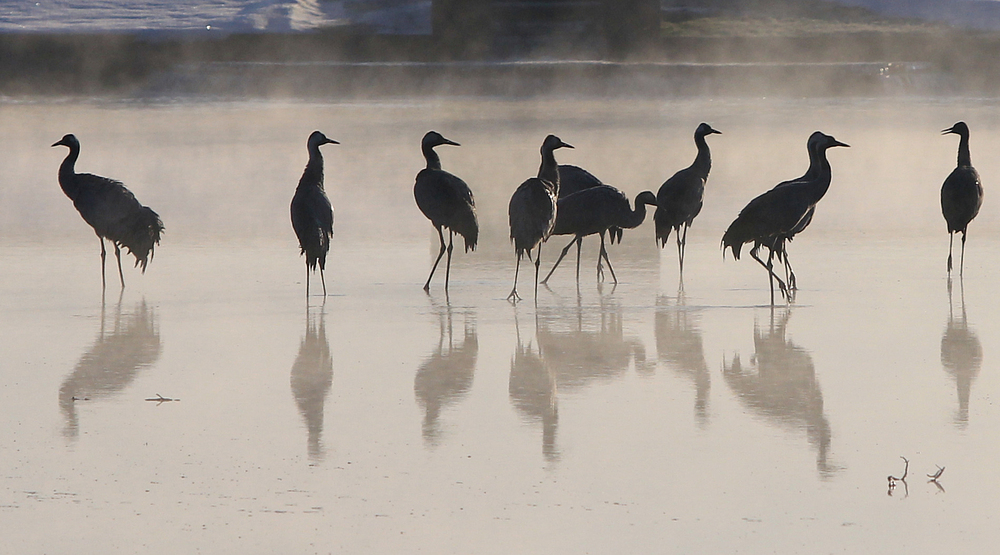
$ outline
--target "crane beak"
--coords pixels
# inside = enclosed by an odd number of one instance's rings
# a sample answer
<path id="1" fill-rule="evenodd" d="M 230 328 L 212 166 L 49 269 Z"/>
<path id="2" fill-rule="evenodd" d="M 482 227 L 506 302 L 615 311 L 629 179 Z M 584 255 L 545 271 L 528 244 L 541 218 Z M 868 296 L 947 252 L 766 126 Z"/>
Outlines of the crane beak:
<path id="1" fill-rule="evenodd" d="M 722 132 L 717 130 L 713 128 L 710 128 L 708 134 L 722 134 Z"/>
<path id="2" fill-rule="evenodd" d="M 946 134 L 955 133 L 954 127 L 952 127 L 942 130 L 941 134 L 943 135 Z"/>
<path id="3" fill-rule="evenodd" d="M 570 149 L 576 148 L 571 145 L 567 143 L 560 141 L 560 143 L 558 146 L 561 148 L 572 148 Z"/>
<path id="4" fill-rule="evenodd" d="M 847 144 L 836 140 L 835 139 L 832 146 L 850 147 L 851 146 Z"/>
<path id="5" fill-rule="evenodd" d="M 64 144 L 65 143 L 61 140 L 54 143 L 50 147 L 63 146 Z"/>
<path id="6" fill-rule="evenodd" d="M 322 144 L 340 144 L 338 141 L 331 139 L 327 138 Z"/>
<path id="7" fill-rule="evenodd" d="M 461 146 L 460 143 L 452 141 L 448 139 L 444 139 L 444 142 L 441 144 L 456 146 Z"/>

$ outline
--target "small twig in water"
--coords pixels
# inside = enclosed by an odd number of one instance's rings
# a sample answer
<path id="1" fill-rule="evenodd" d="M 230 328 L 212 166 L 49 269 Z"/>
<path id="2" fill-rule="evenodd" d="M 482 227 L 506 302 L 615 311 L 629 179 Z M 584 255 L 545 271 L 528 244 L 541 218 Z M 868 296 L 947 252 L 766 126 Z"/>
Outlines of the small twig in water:
<path id="1" fill-rule="evenodd" d="M 158 393 L 157 393 L 155 398 L 148 398 L 144 400 L 147 401 L 157 402 L 158 405 L 167 402 L 179 401 L 179 399 L 164 397 Z"/>
<path id="2" fill-rule="evenodd" d="M 928 474 L 927 477 L 930 478 L 930 481 L 936 482 L 940 477 L 943 473 L 945 469 L 945 467 L 943 467 L 935 465 L 938 469 L 934 474 Z"/>
<path id="3" fill-rule="evenodd" d="M 898 478 L 891 475 L 887 476 L 888 484 L 888 493 L 891 497 L 893 489 L 896 487 L 896 481 L 904 483 L 904 488 L 908 495 L 908 485 L 906 481 L 906 478 L 908 474 L 908 465 L 909 461 L 904 457 L 900 456 L 904 461 L 904 472 L 901 477 Z"/>

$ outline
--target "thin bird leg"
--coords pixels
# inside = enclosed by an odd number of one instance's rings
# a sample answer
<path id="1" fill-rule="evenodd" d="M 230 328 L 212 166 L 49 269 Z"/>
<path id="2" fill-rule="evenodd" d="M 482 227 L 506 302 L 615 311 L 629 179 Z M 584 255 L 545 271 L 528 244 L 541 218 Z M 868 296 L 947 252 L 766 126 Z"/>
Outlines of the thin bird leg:
<path id="1" fill-rule="evenodd" d="M 520 261 L 522 257 L 522 253 L 518 253 L 516 259 L 516 263 L 514 283 L 513 287 L 510 293 L 507 298 L 508 301 L 512 301 L 516 303 L 516 301 L 521 299 L 516 291 L 516 287 L 517 279 L 519 268 Z"/>
<path id="2" fill-rule="evenodd" d="M 962 246 L 960 262 L 960 279 L 964 274 L 964 253 L 966 238 L 966 232 L 964 229 L 962 232 L 961 246 Z"/>
<path id="3" fill-rule="evenodd" d="M 683 272 L 684 255 L 686 251 L 686 234 L 689 226 L 686 222 L 683 226 L 683 236 L 680 240 L 679 249 L 679 263 L 680 273 L 684 273 Z"/>
<path id="4" fill-rule="evenodd" d="M 321 281 L 323 290 L 323 294 L 324 298 L 325 299 L 327 295 L 327 292 L 325 284 L 324 270 L 322 266 L 320 268 Z"/>
<path id="5" fill-rule="evenodd" d="M 953 244 L 954 232 L 949 232 L 949 254 L 947 262 L 947 270 L 949 274 L 952 270 L 952 258 Z"/>
<path id="6" fill-rule="evenodd" d="M 121 287 L 123 289 L 125 288 L 123 274 L 121 265 L 121 261 L 120 248 L 116 242 L 114 243 L 115 249 L 115 253 L 117 261 L 118 271 L 120 279 Z"/>
<path id="7" fill-rule="evenodd" d="M 773 264 L 766 263 L 759 258 L 756 249 L 751 249 L 750 254 L 755 260 L 769 272 L 769 278 L 771 280 L 772 305 L 773 303 L 773 280 L 776 280 L 783 295 L 786 294 L 786 285 L 773 271 Z M 774 250 L 771 250 L 771 257 L 769 257 L 769 262 L 774 254 Z"/>
<path id="8" fill-rule="evenodd" d="M 546 284 L 548 280 L 554 272 L 562 260 L 576 241 L 575 236 L 566 246 L 562 251 L 556 262 L 552 268 L 546 276 L 541 282 L 542 284 Z"/>
<path id="9" fill-rule="evenodd" d="M 681 231 L 683 224 L 676 229 L 675 237 L 677 246 L 678 255 L 680 270 L 681 274 L 683 271 L 683 259 L 682 236 L 682 231 Z"/>
<path id="10" fill-rule="evenodd" d="M 98 236 L 101 246 L 102 275 L 102 290 L 106 288 L 106 273 L 105 269 L 106 251 L 104 240 L 99 234 Z"/>
<path id="11" fill-rule="evenodd" d="M 310 286 L 310 269 L 307 260 L 306 265 L 306 295 L 308 301 Z"/>
<path id="12" fill-rule="evenodd" d="M 438 225 L 437 230 L 439 234 L 440 243 L 440 247 L 439 254 L 432 268 L 429 276 L 424 286 L 424 291 L 429 291 L 430 283 L 437 266 L 446 251 L 446 246 L 443 237 L 442 228 Z"/>
<path id="13" fill-rule="evenodd" d="M 447 293 L 450 279 L 450 266 L 452 257 L 453 247 L 453 238 L 454 232 L 449 228 L 449 243 L 447 249 L 446 276 L 445 286 L 445 290 Z"/>
<path id="14" fill-rule="evenodd" d="M 604 238 L 603 232 L 601 235 L 601 247 L 599 255 L 599 261 L 601 256 L 602 256 L 607 263 L 609 271 L 610 271 L 615 285 L 617 285 L 618 281 L 616 276 L 612 265 L 608 257 L 607 251 L 605 247 Z"/>
<path id="15" fill-rule="evenodd" d="M 576 238 L 577 251 L 576 264 L 576 282 L 579 290 L 580 272 L 580 266 L 582 245 L 582 241 L 583 237 L 579 235 Z"/>
<path id="16" fill-rule="evenodd" d="M 535 258 L 535 280 L 534 291 L 535 303 L 537 304 L 538 279 L 541 254 L 542 243 L 539 242 Z"/>

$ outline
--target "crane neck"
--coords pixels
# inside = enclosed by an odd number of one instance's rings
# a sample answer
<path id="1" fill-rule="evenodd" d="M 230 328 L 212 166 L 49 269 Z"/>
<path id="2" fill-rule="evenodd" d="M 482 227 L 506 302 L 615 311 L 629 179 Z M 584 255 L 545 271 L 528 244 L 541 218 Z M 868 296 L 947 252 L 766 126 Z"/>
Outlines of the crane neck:
<path id="1" fill-rule="evenodd" d="M 322 190 L 324 189 L 324 165 L 323 158 L 318 145 L 309 145 L 309 159 L 302 176 L 297 187 L 305 187 L 314 186 Z"/>
<path id="2" fill-rule="evenodd" d="M 703 178 L 707 178 L 711 168 L 711 157 L 710 150 L 703 134 L 695 134 L 695 141 L 697 148 L 697 155 L 691 167 Z"/>
<path id="3" fill-rule="evenodd" d="M 810 192 L 810 203 L 815 204 L 825 195 L 828 190 L 832 180 L 832 169 L 828 161 L 825 148 L 819 148 L 810 153 L 810 167 L 807 173 L 811 178 L 804 185 Z"/>
<path id="4" fill-rule="evenodd" d="M 436 170 L 441 170 L 442 168 L 439 156 L 437 155 L 432 146 L 428 144 L 424 144 L 421 148 L 424 157 L 426 161 L 426 165 L 427 169 Z"/>
<path id="5" fill-rule="evenodd" d="M 637 227 L 642 224 L 645 219 L 647 211 L 646 207 L 646 203 L 642 201 L 642 196 L 641 192 L 634 200 L 634 210 L 631 211 L 628 217 L 621 227 L 628 229 L 632 229 Z"/>
<path id="6" fill-rule="evenodd" d="M 79 186 L 76 179 L 75 164 L 79 156 L 80 150 L 79 146 L 70 146 L 69 153 L 60 166 L 58 177 L 59 183 L 63 191 L 70 199 L 75 201 L 79 193 Z"/>
<path id="7" fill-rule="evenodd" d="M 547 149 L 543 148 L 541 152 L 542 159 L 538 174 L 538 178 L 552 185 L 554 194 L 558 196 L 559 184 L 558 166 L 552 149 Z"/>
<path id="8" fill-rule="evenodd" d="M 969 145 L 969 136 L 966 132 L 960 135 L 960 141 L 958 149 L 958 158 L 957 163 L 958 167 L 971 167 L 971 157 Z"/>

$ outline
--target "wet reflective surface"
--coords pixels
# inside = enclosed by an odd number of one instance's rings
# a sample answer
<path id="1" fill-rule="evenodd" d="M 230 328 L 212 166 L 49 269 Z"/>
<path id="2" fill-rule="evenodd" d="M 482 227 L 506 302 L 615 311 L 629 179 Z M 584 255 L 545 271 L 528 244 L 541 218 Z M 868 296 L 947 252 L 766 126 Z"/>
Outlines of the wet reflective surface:
<path id="1" fill-rule="evenodd" d="M 597 104 L 585 101 L 436 101 L 374 104 L 5 104 L 0 235 L 0 340 L 2 348 L 0 509 L 10 552 L 135 553 L 217 552 L 390 553 L 777 552 L 982 551 L 1000 539 L 993 516 L 1000 481 L 992 470 L 1000 456 L 1000 374 L 990 358 L 1000 351 L 1000 302 L 992 283 L 1000 268 L 1000 227 L 990 196 L 1000 177 L 1000 122 L 990 101 L 898 101 Z M 593 271 L 556 273 L 535 300 L 522 270 L 523 303 L 507 303 L 515 261 L 506 237 L 506 202 L 516 185 L 537 171 L 539 141 L 551 130 L 578 147 L 558 160 L 582 165 L 630 194 L 652 189 L 694 158 L 693 129 L 703 119 L 719 129 L 705 207 L 688 234 L 684 282 L 679 283 L 675 248 L 656 249 L 648 222 L 609 248 L 620 284 L 596 283 Z M 804 140 L 816 128 L 853 145 L 831 156 L 835 179 L 811 226 L 790 245 L 800 289 L 793 304 L 769 308 L 767 275 L 752 260 L 721 259 L 720 234 L 749 198 L 806 168 Z M 54 179 L 63 154 L 47 146 L 69 131 L 84 143 L 78 169 L 121 179 L 164 218 L 167 233 L 146 274 L 126 269 L 126 291 L 101 293 L 97 244 Z M 482 229 L 479 251 L 454 254 L 450 294 L 420 289 L 437 252 L 437 235 L 412 203 L 412 179 L 422 165 L 418 139 L 433 127 L 465 145 L 441 154 L 444 168 L 463 177 L 476 193 Z M 326 276 L 331 297 L 304 299 L 303 266 L 288 220 L 288 203 L 306 160 L 305 138 L 315 127 L 343 143 L 324 152 L 336 231 Z M 960 118 L 972 126 L 972 157 L 985 183 L 987 204 L 969 229 L 964 279 L 946 280 L 947 233 L 937 205 L 939 186 L 954 164 L 956 144 L 937 133 Z M 907 489 L 886 494 L 886 476 L 902 474 L 901 455 L 910 460 Z M 565 243 L 562 239 L 543 248 L 543 271 Z M 597 240 L 584 242 L 583 266 L 596 260 Z M 924 477 L 945 466 L 939 489 Z"/>

